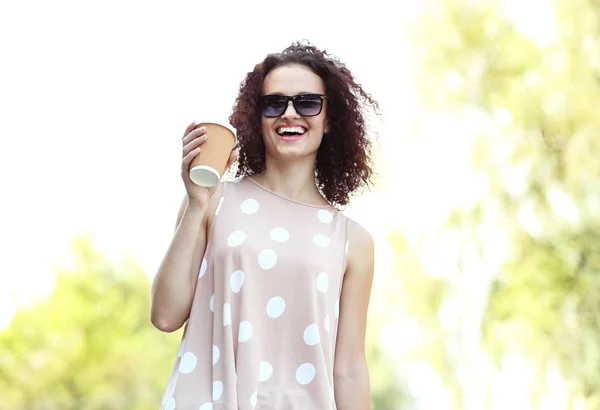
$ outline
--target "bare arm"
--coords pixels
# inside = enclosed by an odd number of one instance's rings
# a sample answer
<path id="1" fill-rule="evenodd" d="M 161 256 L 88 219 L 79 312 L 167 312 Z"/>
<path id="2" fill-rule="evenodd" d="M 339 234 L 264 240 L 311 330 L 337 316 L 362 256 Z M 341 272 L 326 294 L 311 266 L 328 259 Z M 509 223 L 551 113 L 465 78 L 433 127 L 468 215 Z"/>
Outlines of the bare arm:
<path id="1" fill-rule="evenodd" d="M 369 374 L 365 351 L 365 342 L 367 315 L 374 270 L 374 248 L 372 236 L 360 225 L 353 223 L 351 231 L 346 273 L 343 282 L 340 303 L 340 313 L 337 342 L 334 363 L 334 382 L 336 405 L 339 410 L 370 410 L 370 385 Z"/>
<path id="2" fill-rule="evenodd" d="M 152 290 L 151 320 L 154 326 L 163 331 L 170 332 L 177 330 L 183 325 L 189 316 L 196 285 L 197 277 L 206 248 L 210 211 L 215 209 L 214 200 L 220 195 L 214 195 L 208 205 L 204 206 L 194 203 L 189 203 L 186 195 L 180 208 L 174 236 L 153 281 Z"/>
<path id="3" fill-rule="evenodd" d="M 223 184 L 213 187 L 202 187 L 195 184 L 190 180 L 189 173 L 190 162 L 200 153 L 203 144 L 209 137 L 205 127 L 193 121 L 186 129 L 182 138 L 182 161 L 181 174 L 186 190 L 186 194 L 179 211 L 175 234 L 153 281 L 151 295 L 151 321 L 155 327 L 166 332 L 171 332 L 180 328 L 189 317 L 196 286 L 197 277 L 206 248 L 207 242 L 207 237 L 212 221 L 211 217 L 216 209 L 216 202 L 221 195 L 223 189 Z M 237 158 L 239 150 L 232 150 L 226 165 L 227 170 Z"/>

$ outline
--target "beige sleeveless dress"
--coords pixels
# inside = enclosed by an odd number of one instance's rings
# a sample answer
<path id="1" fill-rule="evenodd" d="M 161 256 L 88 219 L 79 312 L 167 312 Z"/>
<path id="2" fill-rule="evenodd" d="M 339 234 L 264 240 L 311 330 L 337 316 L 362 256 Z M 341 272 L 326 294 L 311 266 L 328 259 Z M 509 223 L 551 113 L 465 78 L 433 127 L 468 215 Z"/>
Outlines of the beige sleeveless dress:
<path id="1" fill-rule="evenodd" d="M 247 176 L 235 182 L 226 182 L 218 204 L 199 274 L 190 316 L 185 327 L 179 351 L 162 400 L 161 410 L 192 410 L 257 409 L 280 410 L 335 409 L 333 385 L 333 369 L 339 311 L 339 302 L 348 242 L 350 220 L 332 206 L 317 206 L 290 200 L 263 187 Z"/>

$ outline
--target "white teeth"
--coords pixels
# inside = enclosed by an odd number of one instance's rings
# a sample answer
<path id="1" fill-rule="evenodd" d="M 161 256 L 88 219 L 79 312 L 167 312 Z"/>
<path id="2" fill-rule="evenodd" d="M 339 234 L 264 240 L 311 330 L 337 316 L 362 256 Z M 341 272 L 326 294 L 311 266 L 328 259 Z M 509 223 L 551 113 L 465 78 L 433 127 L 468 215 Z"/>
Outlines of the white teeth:
<path id="1" fill-rule="evenodd" d="M 287 132 L 290 133 L 294 133 L 301 134 L 305 133 L 305 130 L 301 127 L 281 127 L 277 129 L 277 133 L 280 135 Z"/>

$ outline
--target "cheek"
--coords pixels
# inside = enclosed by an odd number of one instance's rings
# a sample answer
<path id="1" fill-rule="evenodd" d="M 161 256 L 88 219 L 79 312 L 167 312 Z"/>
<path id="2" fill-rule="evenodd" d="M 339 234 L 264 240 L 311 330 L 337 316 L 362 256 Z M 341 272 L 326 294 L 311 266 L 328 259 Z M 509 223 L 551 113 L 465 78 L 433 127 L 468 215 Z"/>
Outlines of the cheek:
<path id="1" fill-rule="evenodd" d="M 261 116 L 261 131 L 264 136 L 272 126 L 273 120 Z"/>
<path id="2" fill-rule="evenodd" d="M 324 115 L 323 117 L 320 116 L 313 119 L 310 124 L 311 128 L 318 130 L 324 133 L 326 132 L 326 123 Z"/>

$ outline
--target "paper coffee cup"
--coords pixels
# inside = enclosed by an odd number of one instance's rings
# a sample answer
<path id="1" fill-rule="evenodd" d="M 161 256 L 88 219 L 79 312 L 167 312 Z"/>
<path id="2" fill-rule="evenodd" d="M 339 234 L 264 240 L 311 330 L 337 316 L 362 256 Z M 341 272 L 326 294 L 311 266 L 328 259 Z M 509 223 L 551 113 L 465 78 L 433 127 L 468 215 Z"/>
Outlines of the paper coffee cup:
<path id="1" fill-rule="evenodd" d="M 207 140 L 201 146 L 201 151 L 193 160 L 190 165 L 189 177 L 197 185 L 205 187 L 212 187 L 217 186 L 224 173 L 226 165 L 232 150 L 237 141 L 235 129 L 228 124 L 223 122 L 210 122 L 206 121 L 198 124 L 197 128 L 202 126 L 206 127 Z"/>

